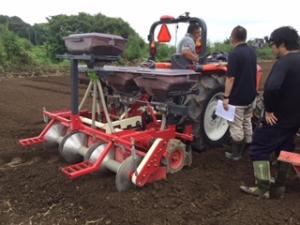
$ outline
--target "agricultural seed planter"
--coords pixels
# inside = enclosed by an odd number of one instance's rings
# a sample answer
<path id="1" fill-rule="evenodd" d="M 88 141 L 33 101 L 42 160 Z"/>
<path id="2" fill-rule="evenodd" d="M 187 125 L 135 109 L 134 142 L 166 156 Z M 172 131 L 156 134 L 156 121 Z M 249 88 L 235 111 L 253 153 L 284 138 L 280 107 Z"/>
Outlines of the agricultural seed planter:
<path id="1" fill-rule="evenodd" d="M 222 98 L 224 89 L 224 75 L 227 71 L 226 64 L 226 57 L 215 54 L 210 56 L 206 56 L 206 26 L 203 20 L 186 15 L 175 18 L 166 15 L 153 24 L 148 37 L 150 45 L 150 57 L 148 62 L 140 67 L 121 67 L 103 65 L 118 59 L 120 54 L 124 49 L 126 39 L 113 35 L 91 33 L 89 34 L 71 35 L 65 38 L 65 43 L 70 54 L 59 56 L 71 60 L 72 96 L 72 111 L 52 112 L 43 112 L 50 121 L 38 137 L 19 140 L 20 144 L 25 147 L 43 143 L 46 148 L 58 147 L 60 154 L 70 165 L 61 169 L 63 173 L 72 179 L 95 172 L 111 171 L 116 173 L 116 186 L 119 191 L 127 190 L 132 184 L 141 187 L 148 183 L 165 179 L 169 173 L 175 173 L 192 163 L 191 147 L 199 149 L 205 146 L 214 146 L 222 144 L 226 138 L 228 131 L 228 123 L 215 115 L 215 108 L 218 99 Z M 157 42 L 165 42 L 170 41 L 166 33 L 168 24 L 189 23 L 196 22 L 202 27 L 202 41 L 200 57 L 200 64 L 195 68 L 179 68 L 175 56 L 172 62 L 155 62 Z M 87 83 L 87 89 L 80 103 L 78 94 L 79 72 L 88 76 L 80 81 Z M 92 110 L 83 110 L 89 96 L 92 97 L 91 105 Z M 154 35 L 155 28 L 161 25 L 161 31 L 156 42 Z M 260 68 L 257 76 L 262 77 Z M 85 62 L 84 66 L 78 63 Z"/>

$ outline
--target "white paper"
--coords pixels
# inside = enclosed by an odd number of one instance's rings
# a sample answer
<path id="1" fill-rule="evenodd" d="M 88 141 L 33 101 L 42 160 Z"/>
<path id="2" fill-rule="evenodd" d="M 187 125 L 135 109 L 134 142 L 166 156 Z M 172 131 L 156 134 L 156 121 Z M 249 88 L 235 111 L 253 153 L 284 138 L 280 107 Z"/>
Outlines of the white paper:
<path id="1" fill-rule="evenodd" d="M 220 100 L 218 100 L 216 108 L 216 115 L 221 117 L 229 121 L 233 122 L 234 120 L 236 107 L 232 105 L 230 105 L 228 106 L 228 110 L 226 111 L 223 106 L 223 102 Z"/>

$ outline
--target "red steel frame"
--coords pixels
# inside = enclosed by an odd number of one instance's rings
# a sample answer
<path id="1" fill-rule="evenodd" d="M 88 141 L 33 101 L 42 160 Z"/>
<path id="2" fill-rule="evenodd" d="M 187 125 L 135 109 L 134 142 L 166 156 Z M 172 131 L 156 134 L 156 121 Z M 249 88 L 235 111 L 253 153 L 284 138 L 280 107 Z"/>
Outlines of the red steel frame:
<path id="1" fill-rule="evenodd" d="M 45 136 L 49 130 L 54 124 L 59 123 L 68 129 L 68 132 L 81 132 L 95 139 L 100 142 L 107 144 L 105 148 L 95 163 L 86 161 L 61 168 L 61 171 L 71 179 L 77 178 L 81 176 L 95 172 L 99 170 L 105 158 L 114 147 L 123 146 L 126 153 L 122 156 L 128 157 L 132 152 L 132 148 L 137 148 L 136 154 L 143 157 L 147 154 L 147 150 L 151 147 L 153 142 L 158 138 L 162 140 L 158 146 L 151 148 L 151 158 L 147 157 L 147 163 L 136 177 L 138 186 L 142 186 L 146 183 L 149 183 L 158 180 L 165 179 L 167 172 L 165 167 L 161 165 L 162 157 L 167 157 L 167 144 L 169 140 L 175 138 L 180 139 L 185 142 L 191 142 L 193 139 L 192 126 L 187 126 L 183 133 L 176 132 L 176 125 L 169 125 L 165 130 L 160 130 L 161 122 L 157 120 L 157 115 L 148 101 L 148 95 L 143 96 L 132 105 L 131 109 L 128 113 L 129 117 L 138 115 L 143 116 L 139 109 L 141 105 L 147 106 L 147 110 L 153 121 L 146 125 L 146 129 L 141 131 L 130 129 L 111 134 L 108 134 L 102 130 L 88 126 L 81 121 L 80 116 L 91 118 L 91 113 L 87 111 L 78 112 L 78 63 L 80 60 L 92 62 L 94 58 L 88 55 L 67 55 L 61 57 L 71 59 L 71 111 L 51 112 L 44 112 L 44 115 L 51 119 L 42 132 L 36 137 L 23 139 L 18 142 L 24 147 L 40 144 L 46 142 Z M 113 114 L 110 118 L 116 118 Z M 134 137 L 134 143 L 131 141 Z"/>
<path id="2" fill-rule="evenodd" d="M 163 130 L 159 130 L 160 124 L 153 113 L 152 117 L 156 119 L 152 123 L 157 124 L 143 131 L 130 130 L 126 130 L 111 134 L 108 134 L 99 129 L 92 128 L 82 123 L 79 116 L 88 116 L 90 112 L 82 111 L 77 115 L 72 115 L 71 111 L 67 111 L 51 113 L 47 111 L 43 114 L 51 119 L 39 136 L 20 140 L 19 142 L 23 147 L 27 147 L 45 142 L 45 135 L 50 128 L 56 123 L 60 123 L 71 131 L 79 131 L 89 136 L 94 137 L 100 141 L 107 143 L 107 145 L 103 152 L 94 164 L 89 161 L 85 161 L 80 163 L 61 168 L 62 172 L 72 179 L 98 171 L 101 166 L 104 159 L 111 150 L 113 149 L 114 145 L 122 145 L 129 156 L 131 153 L 131 149 L 134 147 L 131 140 L 134 137 L 136 147 L 143 146 L 149 146 L 156 138 L 160 138 L 163 140 L 156 148 L 153 153 L 152 158 L 146 166 L 137 177 L 137 184 L 139 187 L 157 180 L 166 179 L 167 170 L 161 166 L 160 161 L 162 157 L 167 155 L 166 150 L 167 143 L 170 139 L 177 138 L 189 142 L 193 140 L 192 129 L 188 126 L 183 134 L 176 132 L 176 126 L 172 125 Z M 142 157 L 147 153 L 137 149 L 136 154 Z"/>
<path id="3" fill-rule="evenodd" d="M 300 177 L 300 154 L 299 154 L 285 151 L 281 151 L 278 160 L 292 164 L 298 176 Z"/>

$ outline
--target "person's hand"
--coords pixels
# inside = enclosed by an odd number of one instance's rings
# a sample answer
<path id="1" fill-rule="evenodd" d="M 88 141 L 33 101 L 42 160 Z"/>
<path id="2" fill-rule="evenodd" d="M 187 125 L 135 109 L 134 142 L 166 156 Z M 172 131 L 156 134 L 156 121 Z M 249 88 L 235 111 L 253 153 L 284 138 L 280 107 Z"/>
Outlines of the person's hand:
<path id="1" fill-rule="evenodd" d="M 267 124 L 268 124 L 272 126 L 276 124 L 278 120 L 276 116 L 275 116 L 273 112 L 267 112 L 265 113 L 265 117 Z"/>
<path id="2" fill-rule="evenodd" d="M 198 63 L 199 61 L 199 57 L 196 53 L 194 56 L 194 61 L 193 59 L 194 63 Z"/>
<path id="3" fill-rule="evenodd" d="M 225 99 L 223 99 L 223 106 L 226 112 L 227 110 L 228 112 L 229 106 L 229 99 L 227 98 Z"/>

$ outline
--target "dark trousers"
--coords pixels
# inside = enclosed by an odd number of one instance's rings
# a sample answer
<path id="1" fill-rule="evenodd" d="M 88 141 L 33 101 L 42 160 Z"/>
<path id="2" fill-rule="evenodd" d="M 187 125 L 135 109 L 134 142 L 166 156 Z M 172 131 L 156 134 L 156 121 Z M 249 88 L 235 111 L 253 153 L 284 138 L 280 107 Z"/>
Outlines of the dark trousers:
<path id="1" fill-rule="evenodd" d="M 300 127 L 292 127 L 286 128 L 278 126 L 280 125 L 271 126 L 267 124 L 263 123 L 262 126 L 257 128 L 254 133 L 253 137 L 253 141 L 250 147 L 250 156 L 253 161 L 270 160 L 272 154 L 274 151 L 277 156 L 280 152 L 282 150 L 293 152 L 295 148 L 295 136 L 299 128 Z"/>

